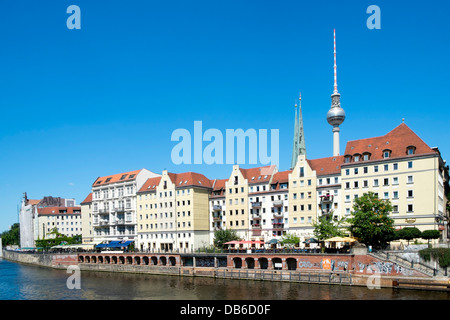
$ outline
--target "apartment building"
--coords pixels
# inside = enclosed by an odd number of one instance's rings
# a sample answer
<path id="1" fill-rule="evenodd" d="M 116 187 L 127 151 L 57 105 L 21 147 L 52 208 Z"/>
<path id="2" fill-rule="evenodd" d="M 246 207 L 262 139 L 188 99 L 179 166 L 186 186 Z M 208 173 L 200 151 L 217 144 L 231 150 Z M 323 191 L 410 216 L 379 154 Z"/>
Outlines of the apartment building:
<path id="1" fill-rule="evenodd" d="M 92 243 L 94 239 L 93 234 L 93 229 L 92 206 L 92 193 L 88 193 L 90 194 L 80 203 L 81 211 L 82 237 L 82 243 Z"/>
<path id="2" fill-rule="evenodd" d="M 133 171 L 105 176 L 97 178 L 92 185 L 92 215 L 93 235 L 94 241 L 133 240 L 137 237 L 136 201 L 136 193 L 149 178 L 158 176 L 158 175 L 146 169 L 142 169 Z"/>
<path id="3" fill-rule="evenodd" d="M 374 192 L 379 198 L 391 200 L 393 208 L 392 217 L 397 228 L 410 227 L 416 227 L 421 230 L 436 229 L 447 232 L 442 219 L 445 214 L 446 199 L 445 194 L 444 181 L 448 181 L 448 172 L 437 148 L 431 148 L 410 129 L 406 124 L 402 123 L 386 135 L 378 137 L 347 142 L 341 174 L 342 179 L 343 207 L 346 216 L 351 213 L 354 200 L 369 191 Z"/>
<path id="4" fill-rule="evenodd" d="M 177 174 L 168 172 L 164 170 L 161 176 L 148 179 L 140 189 L 137 194 L 138 240 L 138 248 L 143 251 L 148 250 L 190 250 L 209 245 L 210 241 L 209 196 L 212 189 L 212 182 L 201 174 L 190 172 Z"/>
<path id="5" fill-rule="evenodd" d="M 307 160 L 312 169 L 316 172 L 317 178 L 316 188 L 317 210 L 317 218 L 326 215 L 333 219 L 338 220 L 344 217 L 342 212 L 341 195 L 341 166 L 343 162 L 343 156 L 337 156 L 319 159 Z"/>
<path id="6" fill-rule="evenodd" d="M 36 231 L 37 239 L 52 239 L 57 237 L 56 233 L 54 231 L 65 236 L 70 237 L 82 234 L 81 210 L 80 206 L 69 207 L 63 206 L 57 206 L 53 207 L 41 207 L 37 209 L 38 215 L 38 227 Z"/>
<path id="7" fill-rule="evenodd" d="M 302 239 L 307 238 L 312 236 L 313 224 L 317 219 L 317 197 L 316 193 L 317 185 L 317 173 L 306 159 L 306 155 L 299 155 L 297 163 L 289 175 L 289 216 L 290 218 L 289 227 L 290 232 L 297 234 Z"/>
<path id="8" fill-rule="evenodd" d="M 226 229 L 226 207 L 225 188 L 225 184 L 228 179 L 216 179 L 212 181 L 212 190 L 209 198 L 210 220 L 210 240 L 212 244 L 214 237 L 214 232 L 218 230 Z"/>

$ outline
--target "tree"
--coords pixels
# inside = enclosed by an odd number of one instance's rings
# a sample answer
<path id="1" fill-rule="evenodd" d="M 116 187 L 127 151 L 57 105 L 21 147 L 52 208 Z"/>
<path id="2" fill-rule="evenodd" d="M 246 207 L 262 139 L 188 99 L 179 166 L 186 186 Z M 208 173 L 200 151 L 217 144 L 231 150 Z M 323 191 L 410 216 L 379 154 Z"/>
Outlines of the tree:
<path id="1" fill-rule="evenodd" d="M 438 230 L 424 230 L 422 233 L 421 238 L 428 240 L 428 245 L 430 244 L 430 240 L 435 239 L 439 239 L 440 237 L 440 231 Z"/>
<path id="2" fill-rule="evenodd" d="M 296 246 L 300 242 L 300 238 L 294 234 L 290 233 L 288 233 L 284 235 L 280 242 L 282 245 L 286 245 L 290 247 Z"/>
<path id="3" fill-rule="evenodd" d="M 392 206 L 389 200 L 383 200 L 378 198 L 372 191 L 356 199 L 353 208 L 352 217 L 346 220 L 349 224 L 348 228 L 352 235 L 360 239 L 362 243 L 378 248 L 383 247 L 388 241 L 392 240 L 394 236 L 393 219 L 389 217 L 389 214 L 392 210 Z"/>
<path id="4" fill-rule="evenodd" d="M 334 220 L 330 217 L 333 215 L 323 215 L 316 221 L 312 224 L 314 228 L 313 233 L 315 237 L 319 240 L 324 240 L 332 237 L 341 236 L 345 236 L 342 225 L 344 221 L 343 219 L 339 220 Z"/>
<path id="5" fill-rule="evenodd" d="M 3 246 L 12 245 L 19 245 L 19 240 L 20 228 L 19 223 L 16 223 L 12 225 L 10 230 L 5 232 L 1 233 L 2 243 Z"/>
<path id="6" fill-rule="evenodd" d="M 422 233 L 418 228 L 414 227 L 406 227 L 397 231 L 397 235 L 398 239 L 403 239 L 408 241 L 408 246 L 410 241 L 410 240 L 421 237 Z"/>
<path id="7" fill-rule="evenodd" d="M 218 230 L 214 232 L 214 246 L 217 248 L 224 248 L 224 244 L 227 242 L 235 240 L 241 240 L 237 235 L 235 230 L 225 229 L 221 229 L 223 230 Z"/>

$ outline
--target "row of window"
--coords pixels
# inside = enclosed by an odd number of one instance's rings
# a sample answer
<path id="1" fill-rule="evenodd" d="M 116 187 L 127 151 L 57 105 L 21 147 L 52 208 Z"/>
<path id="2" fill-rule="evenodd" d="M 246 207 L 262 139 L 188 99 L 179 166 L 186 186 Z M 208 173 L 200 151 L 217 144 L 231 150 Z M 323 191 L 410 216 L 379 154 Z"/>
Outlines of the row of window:
<path id="1" fill-rule="evenodd" d="M 414 191 L 412 190 L 407 190 L 407 199 L 412 199 L 414 196 Z M 398 200 L 399 198 L 399 192 L 397 191 L 393 191 L 392 194 L 392 199 L 394 200 Z M 381 199 L 390 199 L 389 194 L 389 192 L 384 192 L 383 194 L 383 198 Z M 345 202 L 350 202 L 350 195 L 346 195 L 345 198 Z M 356 199 L 359 197 L 356 193 L 354 196 L 354 199 Z M 377 196 L 378 198 L 379 194 L 378 193 L 374 193 L 376 197 Z"/>
<path id="2" fill-rule="evenodd" d="M 369 152 L 365 152 L 362 154 L 346 155 L 344 159 L 345 164 L 346 163 L 350 163 L 353 158 L 353 162 L 366 161 L 370 160 L 371 158 L 371 153 Z M 392 154 L 392 150 L 388 149 L 383 149 L 382 154 L 384 159 L 388 159 L 391 158 Z M 416 150 L 416 146 L 408 146 L 406 149 L 406 155 L 414 155 Z"/>
<path id="3" fill-rule="evenodd" d="M 120 187 L 108 189 L 99 190 L 93 191 L 93 199 L 101 199 L 101 195 L 103 196 L 102 198 L 105 199 L 110 197 L 113 198 L 117 196 L 118 197 L 126 195 L 133 195 L 135 190 L 133 185 L 129 185 L 131 186 Z"/>
<path id="4" fill-rule="evenodd" d="M 397 185 L 399 184 L 399 178 L 397 177 L 391 177 L 393 178 L 373 179 L 373 183 L 372 187 L 378 187 L 380 186 L 380 182 L 382 182 L 382 186 Z M 349 182 L 345 182 L 345 189 L 355 188 L 355 189 L 360 187 L 364 188 L 368 188 L 369 186 L 369 180 L 363 180 L 361 186 L 360 181 L 353 181 L 353 183 Z M 407 176 L 406 183 L 408 184 L 412 184 L 414 183 L 414 179 L 412 175 L 411 176 Z"/>
<path id="5" fill-rule="evenodd" d="M 374 165 L 372 168 L 372 172 L 375 173 L 379 172 L 381 168 L 382 168 L 384 172 L 388 172 L 389 170 L 390 164 L 386 164 L 382 165 Z M 361 167 L 353 168 L 353 174 L 357 175 L 361 172 L 365 174 L 369 173 L 369 168 L 367 165 L 366 167 L 362 167 L 362 172 L 361 170 L 360 172 Z M 393 163 L 392 166 L 392 170 L 396 172 L 399 168 L 399 164 L 397 163 Z M 407 162 L 407 168 L 409 169 L 413 168 L 413 163 L 414 162 L 411 161 Z M 350 175 L 351 169 L 349 168 L 345 170 L 345 174 L 346 176 Z"/>
<path id="6" fill-rule="evenodd" d="M 172 222 L 167 222 L 165 223 L 159 223 L 159 229 L 158 227 L 158 223 L 152 224 L 145 224 L 145 230 L 162 229 L 173 229 L 174 225 L 174 223 Z M 177 226 L 178 228 L 182 228 L 191 227 L 191 222 L 189 221 L 185 222 L 177 222 Z M 144 225 L 142 224 L 139 225 L 141 231 L 144 230 Z"/>

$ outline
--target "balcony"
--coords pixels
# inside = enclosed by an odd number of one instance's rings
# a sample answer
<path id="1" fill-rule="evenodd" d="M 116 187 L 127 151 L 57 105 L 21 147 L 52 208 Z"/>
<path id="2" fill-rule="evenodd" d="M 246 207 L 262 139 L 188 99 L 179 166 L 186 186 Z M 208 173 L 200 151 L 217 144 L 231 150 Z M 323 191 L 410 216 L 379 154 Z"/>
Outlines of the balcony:
<path id="1" fill-rule="evenodd" d="M 261 227 L 261 224 L 257 223 L 253 223 L 252 226 L 253 229 L 261 229 L 262 225 Z"/>
<path id="2" fill-rule="evenodd" d="M 220 215 L 213 215 L 213 221 L 222 221 L 222 216 Z"/>
<path id="3" fill-rule="evenodd" d="M 284 227 L 284 223 L 276 222 L 271 224 L 273 225 L 273 229 L 283 229 Z"/>
<path id="4" fill-rule="evenodd" d="M 261 214 L 259 213 L 252 213 L 252 219 L 261 219 Z"/>
<path id="5" fill-rule="evenodd" d="M 252 207 L 253 208 L 261 208 L 262 203 L 260 202 L 253 202 L 251 203 Z"/>
<path id="6" fill-rule="evenodd" d="M 99 209 L 99 214 L 109 214 L 109 208 L 104 208 L 106 209 Z"/>
<path id="7" fill-rule="evenodd" d="M 222 206 L 220 205 L 213 205 L 213 211 L 221 211 L 222 210 Z"/>
<path id="8" fill-rule="evenodd" d="M 284 215 L 285 214 L 281 211 L 274 211 L 273 214 L 274 217 L 278 218 L 282 218 Z"/>
<path id="9" fill-rule="evenodd" d="M 283 200 L 277 200 L 273 201 L 273 207 L 282 207 L 283 205 Z"/>
<path id="10" fill-rule="evenodd" d="M 327 194 L 327 195 L 320 196 L 320 199 L 321 203 L 332 203 L 334 199 L 334 196 L 332 195 Z"/>
<path id="11" fill-rule="evenodd" d="M 120 207 L 118 208 L 114 208 L 114 211 L 117 213 L 121 212 L 125 212 L 125 208 L 124 207 Z"/>

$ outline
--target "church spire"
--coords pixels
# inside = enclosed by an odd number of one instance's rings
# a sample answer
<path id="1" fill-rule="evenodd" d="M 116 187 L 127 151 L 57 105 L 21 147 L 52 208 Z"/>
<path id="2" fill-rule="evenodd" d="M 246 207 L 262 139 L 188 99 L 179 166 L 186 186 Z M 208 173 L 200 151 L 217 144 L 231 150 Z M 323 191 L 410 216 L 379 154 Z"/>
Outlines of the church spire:
<path id="1" fill-rule="evenodd" d="M 295 124 L 294 131 L 293 148 L 291 164 L 291 169 L 294 168 L 298 160 L 298 155 L 306 155 L 306 149 L 305 144 L 303 124 L 301 104 L 301 92 L 299 98 L 299 105 L 297 105 L 297 101 L 295 104 Z M 297 112 L 297 106 L 299 106 L 299 109 Z"/>

